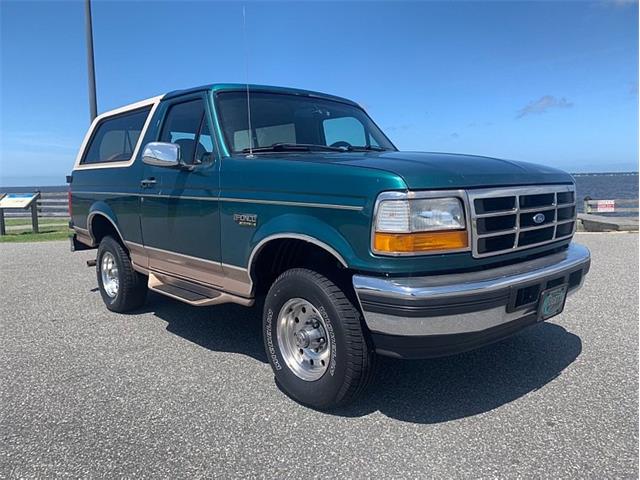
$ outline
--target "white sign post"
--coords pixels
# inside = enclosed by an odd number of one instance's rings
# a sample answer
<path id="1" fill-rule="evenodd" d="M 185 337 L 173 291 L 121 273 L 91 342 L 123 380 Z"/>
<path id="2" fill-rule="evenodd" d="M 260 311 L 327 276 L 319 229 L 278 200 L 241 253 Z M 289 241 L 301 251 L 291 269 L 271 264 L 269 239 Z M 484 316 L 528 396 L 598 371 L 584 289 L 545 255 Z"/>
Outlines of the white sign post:
<path id="1" fill-rule="evenodd" d="M 32 227 L 34 233 L 39 233 L 37 209 L 37 199 L 40 198 L 40 192 L 34 193 L 6 194 L 0 195 L 0 235 L 6 235 L 6 231 L 4 215 L 4 210 L 7 209 L 23 209 L 21 210 L 31 209 Z"/>

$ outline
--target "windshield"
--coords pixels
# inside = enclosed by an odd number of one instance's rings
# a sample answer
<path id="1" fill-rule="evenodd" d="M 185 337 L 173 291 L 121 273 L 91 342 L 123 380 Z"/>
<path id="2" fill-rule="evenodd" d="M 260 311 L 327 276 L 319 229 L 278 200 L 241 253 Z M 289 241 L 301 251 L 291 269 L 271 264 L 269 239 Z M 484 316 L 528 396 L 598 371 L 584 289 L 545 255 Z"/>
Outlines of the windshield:
<path id="1" fill-rule="evenodd" d="M 236 92 L 222 92 L 217 95 L 217 104 L 223 131 L 229 148 L 235 153 L 246 152 L 251 147 L 260 151 L 298 151 L 312 150 L 316 147 L 325 150 L 396 150 L 393 145 L 361 108 L 337 101 L 299 95 L 256 92 L 250 94 L 251 114 L 251 133 L 248 127 L 247 96 L 245 91 Z M 249 134 L 253 140 L 251 144 Z"/>

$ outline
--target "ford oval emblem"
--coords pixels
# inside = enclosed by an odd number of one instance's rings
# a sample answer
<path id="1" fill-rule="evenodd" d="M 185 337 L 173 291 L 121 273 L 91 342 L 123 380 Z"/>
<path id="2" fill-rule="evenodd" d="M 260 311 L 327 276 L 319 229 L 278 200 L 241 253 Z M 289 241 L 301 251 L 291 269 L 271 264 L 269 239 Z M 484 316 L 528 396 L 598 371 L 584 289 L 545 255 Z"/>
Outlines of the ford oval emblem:
<path id="1" fill-rule="evenodd" d="M 537 214 L 533 216 L 533 222 L 537 224 L 542 224 L 545 220 L 546 218 L 544 214 L 542 213 L 537 213 Z"/>

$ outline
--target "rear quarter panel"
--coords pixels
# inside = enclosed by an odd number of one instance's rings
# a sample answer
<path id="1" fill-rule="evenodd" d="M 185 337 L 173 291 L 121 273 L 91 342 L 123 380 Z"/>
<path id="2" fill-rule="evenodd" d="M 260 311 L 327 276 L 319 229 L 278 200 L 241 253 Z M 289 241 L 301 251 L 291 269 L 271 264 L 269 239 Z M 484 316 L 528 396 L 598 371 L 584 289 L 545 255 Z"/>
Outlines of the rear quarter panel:
<path id="1" fill-rule="evenodd" d="M 126 240 L 141 243 L 139 215 L 139 200 L 138 191 L 141 172 L 138 162 L 134 162 L 132 166 L 126 167 L 79 170 L 73 171 L 72 192 L 72 220 L 74 225 L 86 229 L 90 229 L 86 222 L 90 214 L 99 213 L 109 217 Z"/>

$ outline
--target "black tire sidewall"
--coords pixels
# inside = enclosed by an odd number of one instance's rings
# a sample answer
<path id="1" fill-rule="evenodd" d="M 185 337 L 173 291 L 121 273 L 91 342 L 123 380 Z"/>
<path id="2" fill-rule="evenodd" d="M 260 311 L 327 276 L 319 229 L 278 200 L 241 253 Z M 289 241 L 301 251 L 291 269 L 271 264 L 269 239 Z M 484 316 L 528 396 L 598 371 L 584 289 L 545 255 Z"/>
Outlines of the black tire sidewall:
<path id="1" fill-rule="evenodd" d="M 348 365 L 348 347 L 341 315 L 329 295 L 310 274 L 310 271 L 299 270 L 290 275 L 286 275 L 275 282 L 265 300 L 263 319 L 263 334 L 266 352 L 277 382 L 284 392 L 300 403 L 316 408 L 321 408 L 335 404 L 343 392 Z M 310 302 L 321 314 L 326 325 L 331 343 L 331 354 L 328 368 L 320 379 L 313 381 L 305 381 L 294 374 L 287 365 L 279 348 L 277 336 L 277 319 L 282 306 L 291 298 L 301 298 Z"/>
<path id="2" fill-rule="evenodd" d="M 123 292 L 122 290 L 125 283 L 123 276 L 125 271 L 122 261 L 122 256 L 120 251 L 121 247 L 117 242 L 110 237 L 105 237 L 100 243 L 97 256 L 96 270 L 99 289 L 102 299 L 109 309 L 117 310 L 122 302 Z M 101 272 L 102 259 L 105 253 L 108 252 L 112 254 L 118 268 L 119 286 L 118 291 L 114 297 L 110 297 L 106 292 L 103 284 Z"/>

